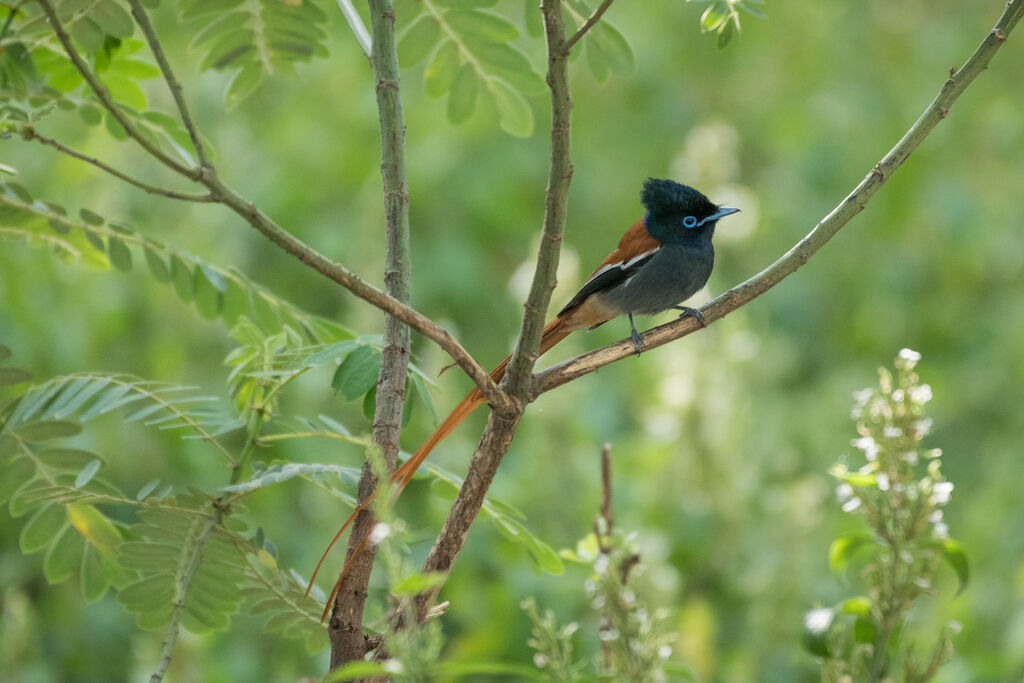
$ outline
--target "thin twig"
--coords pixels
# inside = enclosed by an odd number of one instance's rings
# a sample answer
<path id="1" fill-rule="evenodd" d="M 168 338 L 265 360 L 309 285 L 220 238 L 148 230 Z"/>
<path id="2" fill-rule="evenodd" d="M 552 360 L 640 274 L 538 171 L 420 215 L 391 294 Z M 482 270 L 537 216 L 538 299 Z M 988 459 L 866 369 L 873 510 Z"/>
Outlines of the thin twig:
<path id="1" fill-rule="evenodd" d="M 29 124 L 21 124 L 17 130 L 25 140 L 35 140 L 42 144 L 53 148 L 59 152 L 92 165 L 148 193 L 185 201 L 204 203 L 210 203 L 215 201 L 211 194 L 201 194 L 183 193 L 153 186 L 128 175 L 97 159 L 71 149 L 53 139 L 39 134 Z"/>
<path id="2" fill-rule="evenodd" d="M 155 158 L 169 168 L 182 175 L 193 180 L 199 180 L 202 174 L 201 169 L 189 168 L 176 161 L 161 150 L 151 141 L 141 134 L 115 102 L 107 89 L 81 57 L 64 28 L 50 0 L 38 0 L 52 27 L 72 63 L 104 107 L 134 140 Z"/>
<path id="3" fill-rule="evenodd" d="M 961 68 L 946 79 L 936 97 L 902 138 L 854 189 L 851 193 L 785 254 L 761 272 L 719 296 L 701 309 L 708 324 L 734 311 L 770 289 L 797 270 L 855 216 L 863 210 L 870 199 L 939 123 L 946 118 L 952 105 L 974 79 L 984 70 L 1024 13 L 1024 0 L 1009 2 L 995 27 Z M 631 340 L 626 339 L 559 363 L 535 375 L 533 398 L 611 363 L 633 355 L 634 347 Z M 691 316 L 649 330 L 643 336 L 645 348 L 652 349 L 685 336 L 702 327 Z"/>
<path id="4" fill-rule="evenodd" d="M 385 205 L 385 285 L 390 296 L 404 304 L 410 300 L 411 260 L 409 238 L 409 202 L 405 158 L 405 125 L 399 82 L 399 72 L 395 33 L 395 16 L 391 0 L 369 0 L 372 32 L 371 64 L 374 74 L 380 124 L 383 196 Z M 355 518 L 349 540 L 350 566 L 339 587 L 329 628 L 332 646 L 331 669 L 362 658 L 368 649 L 362 626 L 363 612 L 376 549 L 372 545 L 360 554 L 356 550 L 375 522 L 373 511 L 366 508 Z M 387 314 L 372 433 L 373 442 L 380 450 L 389 473 L 394 471 L 400 446 L 401 425 L 410 352 L 410 329 L 397 317 Z M 358 498 L 361 503 L 369 498 L 377 487 L 377 480 L 369 459 L 364 465 L 358 488 Z"/>
<path id="5" fill-rule="evenodd" d="M 605 12 L 614 0 L 604 0 L 600 6 L 596 9 L 579 29 L 567 40 L 563 44 L 561 49 L 567 55 L 573 46 L 595 25 L 599 22 Z"/>
<path id="6" fill-rule="evenodd" d="M 129 0 L 131 7 L 132 14 L 142 31 L 157 62 L 174 100 L 182 121 L 185 126 L 202 167 L 212 167 L 198 133 L 194 120 L 189 111 L 188 106 L 183 94 L 183 88 L 173 72 L 147 14 L 141 4 L 140 0 Z"/>

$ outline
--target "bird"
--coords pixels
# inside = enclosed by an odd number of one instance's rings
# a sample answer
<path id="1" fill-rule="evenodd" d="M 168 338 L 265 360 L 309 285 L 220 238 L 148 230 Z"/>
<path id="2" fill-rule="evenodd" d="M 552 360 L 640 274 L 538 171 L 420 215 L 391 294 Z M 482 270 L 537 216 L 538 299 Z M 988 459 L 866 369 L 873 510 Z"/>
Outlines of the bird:
<path id="1" fill-rule="evenodd" d="M 634 323 L 634 315 L 652 315 L 671 310 L 681 311 L 680 317 L 693 316 L 703 327 L 705 320 L 701 311 L 681 304 L 702 288 L 709 278 L 714 264 L 713 236 L 717 221 L 740 210 L 717 205 L 696 189 L 672 180 L 650 178 L 642 185 L 641 202 L 645 210 L 643 217 L 626 230 L 617 246 L 591 274 L 578 291 L 543 330 L 538 355 L 544 354 L 574 331 L 594 328 L 623 315 L 628 317 L 632 342 L 638 355 L 643 351 L 644 342 Z M 474 388 L 454 409 L 425 443 L 393 473 L 394 497 L 399 495 L 430 452 L 477 408 L 486 401 L 479 388 Z M 373 501 L 372 493 L 354 511 L 325 550 L 310 580 L 307 595 L 328 553 L 358 514 Z M 365 549 L 370 535 L 368 531 L 348 558 L 324 609 L 324 618 L 353 559 Z M 496 383 L 503 378 L 512 356 L 508 356 L 489 374 Z"/>

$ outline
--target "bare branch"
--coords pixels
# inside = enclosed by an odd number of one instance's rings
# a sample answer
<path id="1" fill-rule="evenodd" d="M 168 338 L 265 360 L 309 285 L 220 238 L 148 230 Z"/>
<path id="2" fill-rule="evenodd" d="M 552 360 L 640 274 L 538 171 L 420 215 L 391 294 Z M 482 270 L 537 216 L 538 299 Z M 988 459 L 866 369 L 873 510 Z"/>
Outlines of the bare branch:
<path id="1" fill-rule="evenodd" d="M 371 64 L 374 72 L 380 123 L 383 192 L 385 204 L 385 284 L 389 295 L 406 305 L 410 298 L 411 262 L 409 239 L 409 203 L 405 159 L 405 123 L 399 84 L 399 73 L 395 34 L 395 17 L 391 0 L 369 0 L 372 32 Z M 361 555 L 356 549 L 374 524 L 373 510 L 365 509 L 356 517 L 349 540 L 351 564 L 338 590 L 329 629 L 332 645 L 331 668 L 363 658 L 368 645 L 362 631 L 363 612 L 375 553 L 372 543 Z M 387 315 L 372 434 L 374 444 L 380 448 L 389 473 L 394 471 L 398 454 L 410 348 L 410 329 L 393 315 Z M 364 464 L 359 486 L 359 502 L 367 500 L 376 488 L 377 480 L 369 460 Z"/>
<path id="2" fill-rule="evenodd" d="M 986 69 L 990 61 L 1024 13 L 1024 0 L 1012 0 L 1006 7 L 996 26 L 982 42 L 960 70 L 950 75 L 944 82 L 937 96 L 902 138 L 854 189 L 851 193 L 785 254 L 761 272 L 721 295 L 701 309 L 708 324 L 739 308 L 770 289 L 797 270 L 855 216 L 863 210 L 871 198 L 948 113 L 951 106 L 977 76 Z M 626 339 L 565 361 L 536 374 L 532 398 L 634 353 L 632 341 Z M 693 318 L 689 317 L 651 329 L 643 335 L 645 347 L 650 350 L 695 332 L 700 326 Z"/>
<path id="3" fill-rule="evenodd" d="M 210 203 L 214 201 L 213 197 L 209 194 L 199 194 L 183 193 L 153 186 L 128 175 L 97 159 L 71 149 L 51 138 L 38 134 L 33 127 L 27 124 L 21 124 L 17 129 L 25 140 L 35 140 L 44 145 L 51 147 L 64 154 L 92 165 L 124 181 L 149 193 L 179 200 L 203 203 Z"/>
<path id="4" fill-rule="evenodd" d="M 572 37 L 565 41 L 561 48 L 567 56 L 571 49 L 594 25 L 599 22 L 605 12 L 614 0 L 605 0 L 602 3 L 581 26 Z"/>
<path id="5" fill-rule="evenodd" d="M 84 79 L 103 106 L 136 142 L 159 161 L 172 170 L 190 179 L 197 180 L 201 177 L 200 170 L 184 166 L 159 149 L 152 141 L 143 136 L 115 102 L 107 89 L 87 65 L 72 43 L 55 10 L 51 0 L 38 0 L 52 27 L 71 62 Z"/>
<path id="6" fill-rule="evenodd" d="M 130 0 L 132 14 L 142 31 L 157 62 L 174 100 L 182 121 L 185 126 L 198 157 L 200 165 L 206 167 L 211 166 L 203 145 L 183 94 L 183 88 L 175 76 L 165 55 L 147 14 L 141 4 L 140 0 Z"/>

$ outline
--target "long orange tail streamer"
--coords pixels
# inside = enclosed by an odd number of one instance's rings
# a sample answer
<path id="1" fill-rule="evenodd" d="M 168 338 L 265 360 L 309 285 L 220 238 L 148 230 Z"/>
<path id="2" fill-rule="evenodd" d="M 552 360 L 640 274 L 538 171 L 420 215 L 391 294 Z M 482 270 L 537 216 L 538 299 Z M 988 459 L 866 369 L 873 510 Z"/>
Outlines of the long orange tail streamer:
<path id="1" fill-rule="evenodd" d="M 392 474 L 391 481 L 394 485 L 394 498 L 398 497 L 430 452 L 475 410 L 485 399 L 478 388 L 474 388 L 455 408 L 434 433 L 415 453 Z M 561 316 L 556 318 L 544 328 L 539 353 L 543 354 L 577 328 L 562 324 L 566 320 Z M 322 565 L 331 549 L 360 513 L 372 503 L 376 494 L 375 490 L 363 502 L 359 503 L 325 550 L 313 573 L 306 591 L 307 596 Z M 327 601 L 322 620 L 326 617 L 343 580 L 355 558 L 360 555 L 368 544 L 371 527 L 348 557 Z M 511 357 L 510 355 L 490 373 L 493 380 L 498 383 L 504 376 Z"/>

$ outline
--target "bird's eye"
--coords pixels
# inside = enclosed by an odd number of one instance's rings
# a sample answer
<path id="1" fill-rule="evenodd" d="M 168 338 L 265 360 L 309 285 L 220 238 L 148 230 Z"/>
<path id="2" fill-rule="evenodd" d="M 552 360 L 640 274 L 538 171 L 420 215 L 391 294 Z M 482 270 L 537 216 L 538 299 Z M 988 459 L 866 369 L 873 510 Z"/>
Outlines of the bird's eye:
<path id="1" fill-rule="evenodd" d="M 698 222 L 694 216 L 686 216 L 683 220 L 684 227 L 689 228 L 695 228 Z"/>

